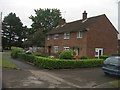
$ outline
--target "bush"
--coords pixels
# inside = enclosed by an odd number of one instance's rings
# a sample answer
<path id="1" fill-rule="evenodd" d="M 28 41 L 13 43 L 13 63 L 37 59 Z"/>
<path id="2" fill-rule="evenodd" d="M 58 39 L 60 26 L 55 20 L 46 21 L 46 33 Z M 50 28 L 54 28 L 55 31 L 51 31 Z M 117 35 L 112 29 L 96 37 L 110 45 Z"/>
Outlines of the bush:
<path id="1" fill-rule="evenodd" d="M 81 68 L 88 68 L 95 67 L 99 67 L 103 65 L 103 60 L 101 59 L 97 60 L 99 59 L 94 59 L 80 60 L 57 60 L 59 59 L 55 60 L 41 57 L 35 57 L 37 58 L 35 62 L 34 63 L 35 65 L 41 68 L 50 69 L 66 69 Z"/>
<path id="2" fill-rule="evenodd" d="M 35 61 L 35 56 L 30 54 L 19 53 L 18 56 L 19 59 L 27 62 L 34 63 Z"/>
<path id="3" fill-rule="evenodd" d="M 12 59 L 13 58 L 17 58 L 19 53 L 21 53 L 23 49 L 18 47 L 12 47 L 11 54 Z"/>
<path id="4" fill-rule="evenodd" d="M 107 57 L 108 59 L 108 55 L 102 55 L 101 54 L 100 59 L 104 59 L 104 61 Z"/>
<path id="5" fill-rule="evenodd" d="M 88 57 L 87 56 L 83 56 L 79 59 L 88 59 Z"/>
<path id="6" fill-rule="evenodd" d="M 35 56 L 27 54 L 19 53 L 18 56 L 18 58 L 24 60 L 24 61 L 33 63 L 34 65 L 40 68 L 51 69 L 67 69 L 82 68 L 86 68 L 99 67 L 103 65 L 103 61 L 105 60 L 101 59 L 88 59 L 76 60 L 66 59 L 68 60 L 62 59 L 54 59 L 48 58 L 37 56 Z"/>
<path id="7" fill-rule="evenodd" d="M 62 52 L 61 52 L 59 56 L 60 59 L 73 59 L 73 56 L 76 54 L 75 51 L 70 50 L 66 50 Z"/>

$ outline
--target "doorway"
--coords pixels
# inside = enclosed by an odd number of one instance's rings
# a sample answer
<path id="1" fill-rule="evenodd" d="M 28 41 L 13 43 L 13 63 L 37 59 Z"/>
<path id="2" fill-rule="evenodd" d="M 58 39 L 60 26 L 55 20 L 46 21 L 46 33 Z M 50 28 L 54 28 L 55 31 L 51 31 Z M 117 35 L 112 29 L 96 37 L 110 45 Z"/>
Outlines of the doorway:
<path id="1" fill-rule="evenodd" d="M 99 57 L 99 56 L 103 55 L 103 48 L 95 48 L 95 57 Z"/>

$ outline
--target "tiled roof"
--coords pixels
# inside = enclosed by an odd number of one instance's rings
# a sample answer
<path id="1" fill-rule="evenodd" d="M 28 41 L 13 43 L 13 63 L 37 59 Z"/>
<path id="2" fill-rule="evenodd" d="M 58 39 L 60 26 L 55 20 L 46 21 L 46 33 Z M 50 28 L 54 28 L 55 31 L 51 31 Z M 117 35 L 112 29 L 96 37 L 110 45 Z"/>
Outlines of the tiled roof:
<path id="1" fill-rule="evenodd" d="M 87 19 L 83 21 L 82 20 L 72 21 L 74 22 L 67 23 L 61 26 L 54 28 L 50 31 L 46 34 L 52 34 L 61 33 L 68 32 L 81 31 L 86 31 L 89 26 L 90 25 L 95 22 L 96 22 L 97 19 L 105 16 L 105 14 L 103 14 L 98 16 L 87 18 Z"/>

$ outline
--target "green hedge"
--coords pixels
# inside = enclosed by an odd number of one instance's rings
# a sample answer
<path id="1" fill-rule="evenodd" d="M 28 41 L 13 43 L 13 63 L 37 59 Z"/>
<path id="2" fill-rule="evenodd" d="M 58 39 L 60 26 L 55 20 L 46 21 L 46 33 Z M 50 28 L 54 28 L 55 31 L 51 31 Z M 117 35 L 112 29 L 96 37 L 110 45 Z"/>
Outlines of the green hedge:
<path id="1" fill-rule="evenodd" d="M 18 47 L 12 47 L 11 53 L 11 57 L 14 58 L 18 58 L 18 54 L 22 52 L 23 49 Z"/>
<path id="2" fill-rule="evenodd" d="M 110 56 L 107 55 L 102 55 L 101 54 L 100 59 L 104 59 L 104 60 Z"/>
<path id="3" fill-rule="evenodd" d="M 40 68 L 51 69 L 67 69 L 82 68 L 86 68 L 99 67 L 103 65 L 103 59 L 89 59 L 75 60 L 69 60 L 59 59 L 61 60 L 57 59 L 54 59 L 46 58 L 38 56 L 29 55 L 27 54 L 23 54 L 19 53 L 18 58 L 24 60 L 24 61 L 33 63 L 34 65 Z"/>
<path id="4" fill-rule="evenodd" d="M 40 57 L 35 57 L 37 58 L 35 62 L 34 63 L 35 65 L 41 68 L 52 69 L 66 69 L 81 68 L 85 68 L 98 67 L 102 66 L 103 62 L 103 60 L 101 59 L 97 60 L 99 59 L 95 59 L 81 60 L 55 60 L 54 58 L 54 60 L 46 58 Z"/>
<path id="5" fill-rule="evenodd" d="M 35 57 L 34 55 L 29 54 L 19 53 L 18 56 L 18 58 L 27 62 L 34 63 L 36 58 Z"/>

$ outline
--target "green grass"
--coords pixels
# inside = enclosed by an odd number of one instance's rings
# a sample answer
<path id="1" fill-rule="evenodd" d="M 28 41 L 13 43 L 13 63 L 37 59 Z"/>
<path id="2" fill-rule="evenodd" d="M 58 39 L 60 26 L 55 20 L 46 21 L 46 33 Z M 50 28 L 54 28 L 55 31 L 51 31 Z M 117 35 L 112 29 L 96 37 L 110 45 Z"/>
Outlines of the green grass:
<path id="1" fill-rule="evenodd" d="M 108 83 L 115 88 L 120 88 L 120 80 L 116 80 L 114 81 Z"/>
<path id="2" fill-rule="evenodd" d="M 2 66 L 2 59 L 0 59 L 0 66 Z"/>
<path id="3" fill-rule="evenodd" d="M 3 58 L 2 63 L 2 67 L 7 68 L 9 68 L 16 69 L 16 65 L 7 60 L 4 60 Z M 0 59 L 0 61 L 1 61 L 1 60 Z"/>

